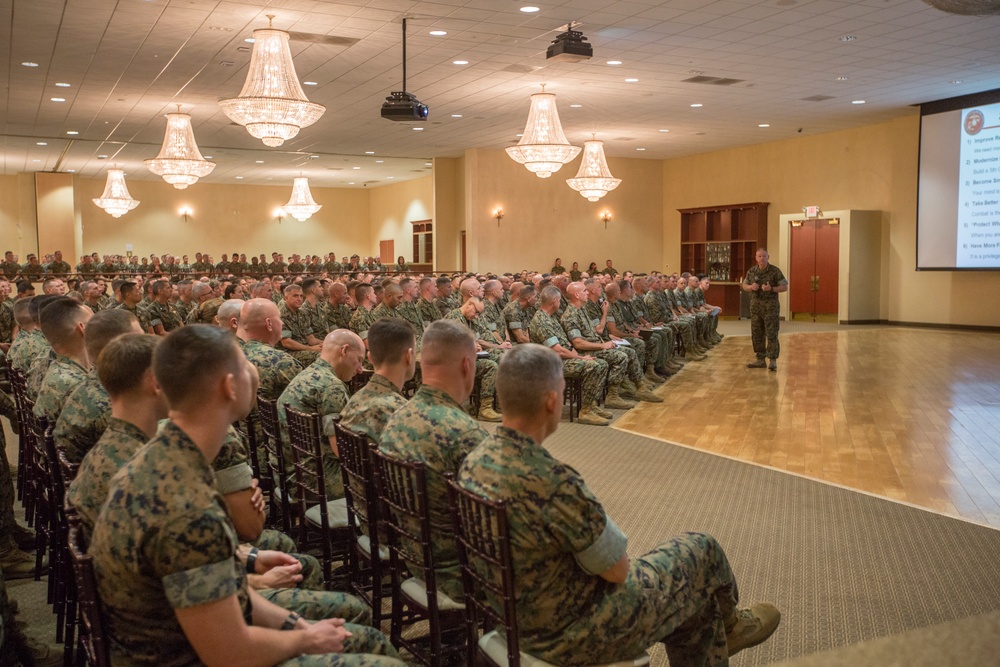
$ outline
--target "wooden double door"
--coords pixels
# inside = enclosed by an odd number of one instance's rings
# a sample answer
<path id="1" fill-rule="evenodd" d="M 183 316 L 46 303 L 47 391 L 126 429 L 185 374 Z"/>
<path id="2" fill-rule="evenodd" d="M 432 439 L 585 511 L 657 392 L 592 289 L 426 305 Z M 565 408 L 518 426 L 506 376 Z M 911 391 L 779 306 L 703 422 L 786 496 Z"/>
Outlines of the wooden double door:
<path id="1" fill-rule="evenodd" d="M 839 219 L 808 219 L 793 222 L 790 232 L 789 309 L 792 316 L 838 315 L 839 300 Z"/>

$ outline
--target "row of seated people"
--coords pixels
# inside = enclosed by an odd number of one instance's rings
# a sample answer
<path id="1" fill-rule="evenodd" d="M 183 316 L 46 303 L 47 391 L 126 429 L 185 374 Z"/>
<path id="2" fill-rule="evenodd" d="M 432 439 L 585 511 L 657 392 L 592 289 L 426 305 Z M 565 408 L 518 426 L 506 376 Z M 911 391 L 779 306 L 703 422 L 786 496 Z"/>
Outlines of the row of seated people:
<path id="1" fill-rule="evenodd" d="M 249 412 L 255 390 L 282 403 L 322 415 L 327 435 L 333 436 L 329 404 L 338 403 L 342 423 L 374 439 L 386 453 L 426 463 L 441 592 L 461 597 L 461 585 L 454 572 L 454 538 L 449 533 L 442 474 L 460 470 L 460 483 L 481 493 L 505 479 L 499 494 L 510 492 L 509 482 L 527 464 L 551 478 L 527 476 L 537 488 L 515 490 L 510 501 L 526 503 L 525 522 L 512 524 L 512 540 L 534 542 L 533 549 L 518 550 L 515 567 L 525 588 L 517 596 L 523 649 L 556 664 L 585 664 L 633 657 L 653 642 L 665 642 L 673 664 L 725 664 L 728 655 L 766 639 L 778 624 L 778 611 L 766 603 L 737 611 L 735 582 L 720 546 L 707 535 L 682 535 L 634 562 L 625 555 L 626 540 L 577 476 L 545 454 L 539 445 L 560 420 L 564 369 L 558 355 L 540 345 L 520 345 L 502 357 L 497 375 L 499 400 L 504 409 L 504 426 L 491 439 L 462 408 L 475 383 L 478 346 L 468 326 L 452 321 L 434 322 L 423 333 L 420 354 L 421 386 L 409 402 L 401 394 L 402 385 L 414 375 L 418 353 L 416 331 L 401 318 L 380 318 L 369 327 L 365 339 L 344 329 L 326 335 L 318 361 L 289 379 L 288 355 L 266 343 L 282 325 L 273 303 L 253 299 L 240 310 L 235 339 L 229 327 L 184 326 L 161 340 L 138 332 L 138 321 L 121 309 L 94 314 L 70 299 L 57 299 L 41 307 L 42 332 L 61 357 L 47 372 L 37 399 L 77 393 L 64 368 L 68 361 L 84 370 L 96 358 L 96 380 L 110 400 L 107 428 L 85 456 L 68 498 L 84 517 L 94 517 L 92 548 L 101 594 L 110 614 L 113 651 L 131 665 L 200 660 L 208 664 L 393 664 L 397 654 L 378 631 L 322 617 L 364 621 L 366 615 L 349 596 L 318 592 L 308 596 L 299 588 L 270 602 L 247 583 L 246 573 L 304 573 L 308 559 L 238 545 L 255 527 L 243 525 L 248 516 L 264 514 L 231 425 Z M 367 356 L 375 368 L 370 382 L 347 400 L 346 386 Z M 351 654 L 312 659 L 291 656 L 332 652 Z M 292 585 L 303 586 L 304 574 L 291 575 Z M 678 576 L 695 585 L 676 590 Z M 169 413 L 170 421 L 156 430 L 157 420 Z M 283 535 L 271 542 L 291 549 Z M 601 598 L 599 608 L 579 602 Z M 304 632 L 267 632 L 282 627 Z"/>
<path id="2" fill-rule="evenodd" d="M 82 277 L 102 276 L 108 279 L 124 274 L 191 274 L 202 276 L 304 274 L 338 274 L 342 272 L 369 271 L 375 273 L 406 272 L 410 270 L 403 256 L 399 256 L 395 264 L 387 266 L 378 256 L 359 257 L 356 253 L 350 257 L 344 256 L 339 262 L 334 252 L 322 256 L 293 254 L 286 263 L 282 254 L 273 251 L 270 263 L 264 253 L 247 259 L 245 254 L 233 253 L 231 261 L 228 254 L 222 254 L 222 260 L 217 262 L 208 254 L 196 253 L 194 262 L 190 262 L 188 256 L 160 255 L 152 254 L 148 257 L 106 254 L 101 257 L 96 252 L 82 256 L 74 267 L 64 260 L 62 251 L 44 255 L 41 260 L 33 253 L 27 254 L 27 260 L 23 265 L 13 251 L 7 250 L 0 264 L 0 275 L 11 281 L 18 280 L 41 281 L 47 276 L 67 277 L 74 273 Z"/>

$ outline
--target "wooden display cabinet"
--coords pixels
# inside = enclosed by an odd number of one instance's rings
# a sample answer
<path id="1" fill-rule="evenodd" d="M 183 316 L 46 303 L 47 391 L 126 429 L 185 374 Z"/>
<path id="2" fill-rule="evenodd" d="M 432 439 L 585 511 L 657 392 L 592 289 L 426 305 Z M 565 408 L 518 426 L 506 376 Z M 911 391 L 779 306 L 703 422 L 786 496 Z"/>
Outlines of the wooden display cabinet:
<path id="1" fill-rule="evenodd" d="M 712 287 L 707 297 L 708 302 L 721 307 L 723 316 L 740 317 L 741 281 L 755 261 L 756 248 L 767 246 L 767 219 L 768 201 L 738 204 L 680 209 L 681 221 L 680 271 L 706 275 L 712 280 Z"/>

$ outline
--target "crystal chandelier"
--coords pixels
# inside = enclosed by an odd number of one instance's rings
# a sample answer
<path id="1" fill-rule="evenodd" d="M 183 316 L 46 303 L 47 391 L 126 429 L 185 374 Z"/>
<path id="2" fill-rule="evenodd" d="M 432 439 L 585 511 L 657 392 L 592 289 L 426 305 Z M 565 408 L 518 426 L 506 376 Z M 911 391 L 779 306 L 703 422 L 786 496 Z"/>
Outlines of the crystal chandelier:
<path id="1" fill-rule="evenodd" d="M 322 208 L 322 205 L 317 204 L 312 197 L 308 182 L 308 178 L 299 176 L 301 177 L 295 177 L 291 195 L 288 203 L 282 207 L 284 211 L 291 215 L 300 221 L 304 221 L 308 219 Z"/>
<path id="2" fill-rule="evenodd" d="M 136 208 L 140 202 L 133 199 L 128 191 L 123 170 L 116 168 L 108 169 L 106 185 L 102 197 L 91 200 L 97 205 L 115 218 L 119 218 L 124 214 Z"/>
<path id="3" fill-rule="evenodd" d="M 541 178 L 548 178 L 563 165 L 573 160 L 582 150 L 578 147 L 570 145 L 562 129 L 556 106 L 554 94 L 544 92 L 544 83 L 541 92 L 531 95 L 531 104 L 526 126 L 522 137 L 516 146 L 507 147 L 506 151 L 510 157 Z"/>
<path id="4" fill-rule="evenodd" d="M 233 121 L 244 126 L 253 137 L 261 139 L 266 146 L 275 147 L 296 136 L 300 129 L 316 122 L 326 110 L 324 106 L 309 101 L 300 86 L 289 49 L 289 33 L 271 28 L 272 15 L 268 15 L 269 28 L 253 30 L 254 44 L 247 78 L 238 97 L 219 101 L 220 106 L 225 114 Z"/>
<path id="5" fill-rule="evenodd" d="M 148 169 L 178 189 L 184 189 L 189 185 L 196 183 L 198 179 L 211 173 L 216 165 L 204 159 L 196 143 L 191 124 L 191 116 L 180 112 L 180 105 L 178 105 L 178 111 L 167 115 L 167 126 L 161 150 L 155 159 L 148 159 L 144 161 Z"/>
<path id="6" fill-rule="evenodd" d="M 567 179 L 567 184 L 591 202 L 595 202 L 620 185 L 621 179 L 613 178 L 607 163 L 603 147 L 603 142 L 595 139 L 586 141 L 583 151 L 583 156 L 579 170 L 575 178 Z"/>

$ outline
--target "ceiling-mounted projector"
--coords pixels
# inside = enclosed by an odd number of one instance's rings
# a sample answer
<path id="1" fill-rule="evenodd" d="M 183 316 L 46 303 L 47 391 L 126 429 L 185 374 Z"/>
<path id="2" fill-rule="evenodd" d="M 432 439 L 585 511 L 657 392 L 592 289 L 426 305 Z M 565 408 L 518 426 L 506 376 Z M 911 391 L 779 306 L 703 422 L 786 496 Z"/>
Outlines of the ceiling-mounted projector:
<path id="1" fill-rule="evenodd" d="M 393 91 L 383 104 L 381 110 L 381 117 L 396 121 L 418 121 L 427 120 L 429 113 L 428 106 L 419 101 L 412 93 L 401 91 Z"/>
<path id="2" fill-rule="evenodd" d="M 427 119 L 429 114 L 429 107 L 418 100 L 413 94 L 406 91 L 406 32 L 407 18 L 403 17 L 402 22 L 402 91 L 393 91 L 386 99 L 381 108 L 381 117 L 387 119 L 395 121 L 423 121 Z"/>
<path id="3" fill-rule="evenodd" d="M 548 48 L 546 54 L 547 59 L 563 62 L 579 62 L 589 59 L 593 56 L 593 46 L 587 42 L 582 32 L 573 29 L 577 25 L 575 22 L 568 25 L 566 31 L 558 35 Z"/>

